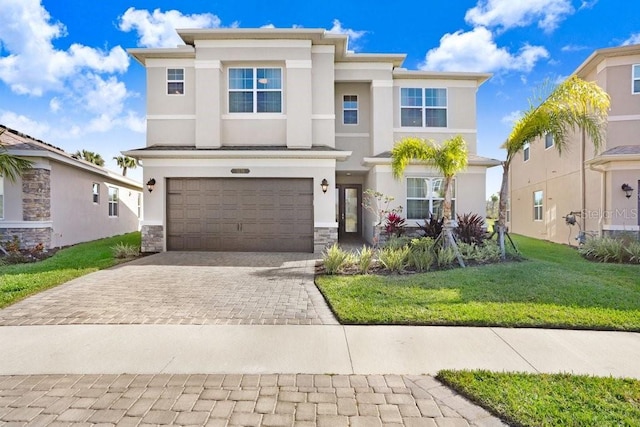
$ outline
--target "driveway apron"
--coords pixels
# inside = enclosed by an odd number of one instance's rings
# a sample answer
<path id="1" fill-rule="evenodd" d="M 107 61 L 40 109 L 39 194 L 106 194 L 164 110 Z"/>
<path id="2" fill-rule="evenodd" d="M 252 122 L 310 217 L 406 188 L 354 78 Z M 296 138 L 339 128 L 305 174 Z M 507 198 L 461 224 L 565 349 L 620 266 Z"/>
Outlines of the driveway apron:
<path id="1" fill-rule="evenodd" d="M 315 264 L 314 254 L 293 253 L 167 252 L 163 252 L 84 276 L 26 299 L 0 311 L 0 325 L 136 324 L 241 324 L 245 325 L 274 324 L 301 325 L 338 324 L 313 281 Z"/>

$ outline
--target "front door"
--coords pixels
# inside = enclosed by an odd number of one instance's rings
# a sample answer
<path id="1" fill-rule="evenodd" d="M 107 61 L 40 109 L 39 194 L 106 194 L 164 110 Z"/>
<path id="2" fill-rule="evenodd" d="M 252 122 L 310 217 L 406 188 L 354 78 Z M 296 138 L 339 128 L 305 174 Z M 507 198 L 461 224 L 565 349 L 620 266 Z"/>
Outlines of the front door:
<path id="1" fill-rule="evenodd" d="M 351 184 L 338 184 L 336 188 L 336 198 L 337 204 L 336 209 L 337 217 L 337 221 L 339 225 L 338 232 L 339 239 L 345 237 L 357 237 L 361 236 L 361 220 L 362 190 L 361 185 Z"/>

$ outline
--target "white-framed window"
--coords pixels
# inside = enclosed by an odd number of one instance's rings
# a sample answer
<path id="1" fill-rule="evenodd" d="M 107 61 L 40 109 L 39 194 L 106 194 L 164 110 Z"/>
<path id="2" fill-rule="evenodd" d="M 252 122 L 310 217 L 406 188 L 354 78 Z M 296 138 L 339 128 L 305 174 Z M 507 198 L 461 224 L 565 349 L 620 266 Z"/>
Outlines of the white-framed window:
<path id="1" fill-rule="evenodd" d="M 0 175 L 0 219 L 4 219 L 4 179 L 2 175 Z"/>
<path id="2" fill-rule="evenodd" d="M 343 95 L 343 124 L 348 125 L 358 125 L 358 99 L 357 95 Z"/>
<path id="3" fill-rule="evenodd" d="M 282 113 L 282 68 L 229 68 L 229 113 Z"/>
<path id="4" fill-rule="evenodd" d="M 142 193 L 138 193 L 137 196 L 137 217 L 140 218 L 141 218 L 142 210 Z"/>
<path id="5" fill-rule="evenodd" d="M 543 221 L 543 190 L 533 192 L 533 211 L 534 221 Z"/>
<path id="6" fill-rule="evenodd" d="M 93 183 L 92 186 L 92 200 L 94 204 L 99 204 L 100 194 L 100 184 L 98 183 Z"/>
<path id="7" fill-rule="evenodd" d="M 401 115 L 400 119 L 402 127 L 447 127 L 447 89 L 443 88 L 400 88 L 400 95 Z"/>
<path id="8" fill-rule="evenodd" d="M 635 94 L 640 94 L 640 64 L 636 64 L 632 66 L 632 93 Z"/>
<path id="9" fill-rule="evenodd" d="M 529 160 L 530 156 L 530 145 L 531 144 L 527 143 L 523 146 L 523 159 L 525 162 Z"/>
<path id="10" fill-rule="evenodd" d="M 552 134 L 551 133 L 547 133 L 545 136 L 545 149 L 549 149 L 549 148 L 553 147 L 554 143 L 554 139 Z"/>
<path id="11" fill-rule="evenodd" d="M 184 68 L 167 68 L 167 95 L 184 95 L 184 81 L 185 83 L 184 74 Z"/>
<path id="12" fill-rule="evenodd" d="M 110 217 L 118 217 L 119 213 L 119 189 L 114 187 L 108 187 L 109 191 L 108 215 Z"/>
<path id="13" fill-rule="evenodd" d="M 444 178 L 438 177 L 407 177 L 407 201 L 406 218 L 410 220 L 422 220 L 430 218 L 432 214 L 437 218 L 442 218 L 443 214 L 444 190 Z M 451 182 L 452 206 L 452 217 L 455 217 L 455 212 L 456 188 L 455 179 Z"/>

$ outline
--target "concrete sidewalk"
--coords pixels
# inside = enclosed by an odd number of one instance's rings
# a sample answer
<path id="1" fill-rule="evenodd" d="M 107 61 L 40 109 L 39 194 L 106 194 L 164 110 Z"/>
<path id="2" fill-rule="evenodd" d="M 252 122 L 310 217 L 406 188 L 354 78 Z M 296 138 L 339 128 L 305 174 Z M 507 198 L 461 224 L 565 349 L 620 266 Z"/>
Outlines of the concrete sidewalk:
<path id="1" fill-rule="evenodd" d="M 605 376 L 640 378 L 640 334 L 619 332 L 457 327 L 349 326 L 134 325 L 62 325 L 58 326 L 0 326 L 0 341 L 6 344 L 0 354 L 0 375 L 54 374 L 172 374 L 221 373 L 270 374 L 274 373 L 386 374 L 418 375 L 433 374 L 442 369 L 487 369 L 496 371 L 559 372 Z"/>

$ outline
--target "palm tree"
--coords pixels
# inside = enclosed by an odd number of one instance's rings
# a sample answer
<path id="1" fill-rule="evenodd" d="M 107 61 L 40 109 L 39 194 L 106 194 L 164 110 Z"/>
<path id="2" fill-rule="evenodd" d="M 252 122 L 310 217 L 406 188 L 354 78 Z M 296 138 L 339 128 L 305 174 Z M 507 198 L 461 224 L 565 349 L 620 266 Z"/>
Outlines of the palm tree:
<path id="1" fill-rule="evenodd" d="M 499 213 L 497 227 L 502 257 L 505 258 L 504 238 L 508 192 L 508 181 L 509 169 L 514 156 L 522 150 L 526 144 L 531 144 L 548 134 L 553 136 L 555 146 L 561 156 L 563 150 L 568 146 L 570 133 L 580 129 L 583 133 L 583 139 L 588 136 L 595 150 L 599 149 L 603 142 L 610 101 L 609 95 L 594 82 L 587 82 L 576 76 L 572 76 L 555 88 L 546 99 L 537 106 L 533 106 L 516 122 L 510 134 L 502 147 L 507 150 L 507 156 L 503 164 L 503 174 L 499 200 Z"/>
<path id="2" fill-rule="evenodd" d="M 17 157 L 8 153 L 5 147 L 0 142 L 0 176 L 5 178 L 11 182 L 15 182 L 19 176 L 32 167 L 32 162 L 29 160 Z M 0 129 L 0 136 L 4 133 L 6 129 Z"/>
<path id="3" fill-rule="evenodd" d="M 76 152 L 74 156 L 78 158 L 94 164 L 100 166 L 104 166 L 105 162 L 101 155 L 97 153 L 83 149 Z"/>
<path id="4" fill-rule="evenodd" d="M 115 159 L 118 166 L 118 167 L 122 168 L 122 176 L 126 176 L 127 169 L 133 169 L 137 167 L 137 163 L 135 159 L 127 156 L 116 156 L 118 157 L 113 157 L 114 161 Z"/>
<path id="5" fill-rule="evenodd" d="M 406 167 L 410 162 L 415 160 L 431 164 L 444 176 L 444 188 L 443 215 L 446 222 L 451 221 L 451 184 L 456 174 L 466 168 L 468 159 L 465 140 L 460 135 L 443 142 L 440 146 L 431 141 L 415 137 L 406 137 L 399 141 L 392 149 L 392 163 L 391 163 L 393 175 L 397 179 L 401 178 Z"/>

